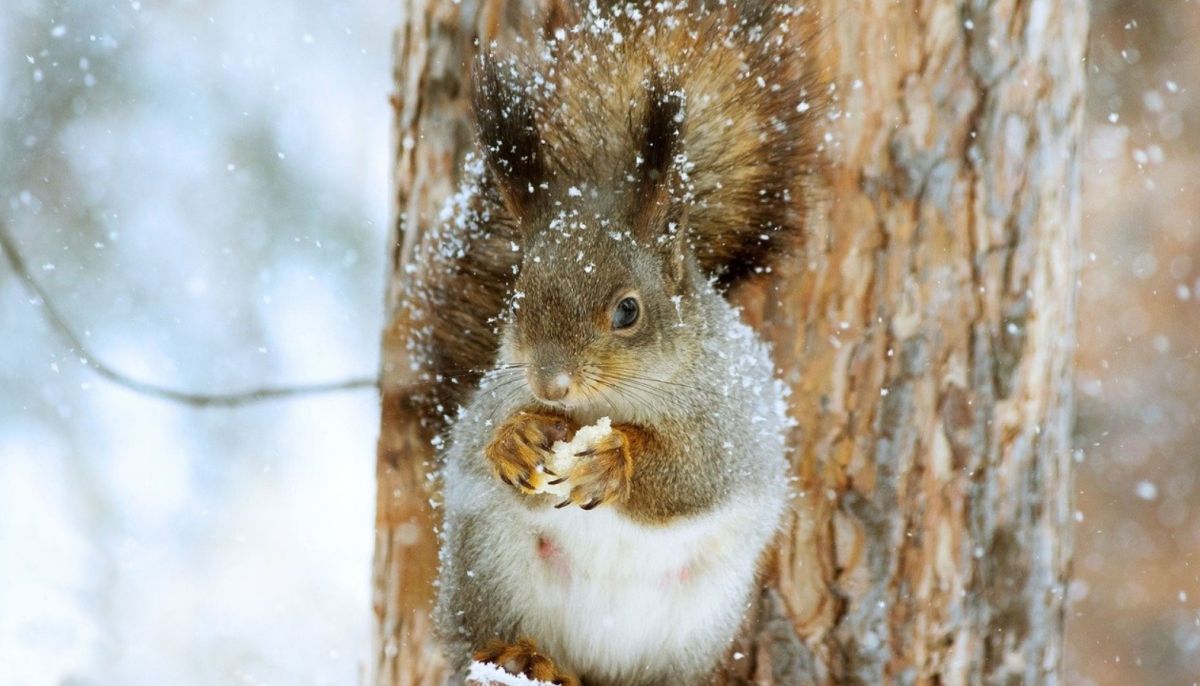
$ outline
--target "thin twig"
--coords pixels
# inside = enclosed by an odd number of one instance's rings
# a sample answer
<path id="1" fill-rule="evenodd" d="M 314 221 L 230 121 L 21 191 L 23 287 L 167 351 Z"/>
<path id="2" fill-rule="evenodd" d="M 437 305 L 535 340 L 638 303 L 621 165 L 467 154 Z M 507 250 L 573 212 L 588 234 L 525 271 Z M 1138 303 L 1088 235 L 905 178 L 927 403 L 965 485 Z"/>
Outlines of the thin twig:
<path id="1" fill-rule="evenodd" d="M 32 276 L 6 224 L 0 219 L 0 247 L 8 261 L 24 286 L 41 304 L 44 317 L 64 342 L 83 358 L 84 363 L 103 378 L 137 393 L 195 407 L 233 407 L 257 402 L 317 394 L 366 389 L 379 387 L 378 377 L 363 377 L 309 384 L 264 387 L 221 393 L 187 392 L 136 379 L 100 361 L 83 342 L 43 288 Z"/>

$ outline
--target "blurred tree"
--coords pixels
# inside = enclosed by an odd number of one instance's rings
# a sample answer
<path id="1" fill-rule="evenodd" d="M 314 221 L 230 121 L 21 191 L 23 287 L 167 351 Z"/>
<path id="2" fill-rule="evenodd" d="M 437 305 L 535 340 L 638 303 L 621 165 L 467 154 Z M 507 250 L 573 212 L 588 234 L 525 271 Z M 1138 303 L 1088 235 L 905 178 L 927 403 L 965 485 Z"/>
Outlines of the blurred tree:
<path id="1" fill-rule="evenodd" d="M 1069 559 L 1072 393 L 1084 47 L 1088 30 L 1085 0 L 1009 2 L 978 0 L 863 1 L 847 11 L 837 0 L 822 0 L 821 57 L 836 76 L 839 106 L 828 120 L 830 205 L 813 227 L 806 252 L 767 283 L 731 295 L 774 347 L 778 368 L 793 388 L 794 460 L 799 496 L 768 568 L 766 583 L 722 679 L 728 683 L 785 684 L 818 683 L 1058 684 L 1065 588 Z M 377 637 L 373 679 L 379 685 L 443 684 L 446 672 L 429 632 L 437 551 L 430 475 L 436 426 L 421 425 L 413 398 L 422 367 L 407 344 L 420 323 L 420 303 L 406 303 L 441 203 L 453 193 L 462 155 L 470 144 L 465 81 L 475 35 L 500 36 L 524 13 L 504 10 L 504 3 L 431 0 L 410 4 L 396 43 L 397 221 L 383 350 L 384 405 L 379 449 L 375 581 Z"/>

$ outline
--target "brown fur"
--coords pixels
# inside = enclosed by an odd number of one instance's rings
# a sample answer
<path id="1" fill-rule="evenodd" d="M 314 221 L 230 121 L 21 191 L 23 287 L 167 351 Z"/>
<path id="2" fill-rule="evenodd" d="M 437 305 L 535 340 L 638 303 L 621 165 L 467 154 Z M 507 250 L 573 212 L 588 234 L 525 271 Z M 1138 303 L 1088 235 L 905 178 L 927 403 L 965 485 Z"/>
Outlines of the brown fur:
<path id="1" fill-rule="evenodd" d="M 432 432 L 440 431 L 478 382 L 484 371 L 495 363 L 499 327 L 497 317 L 502 310 L 521 255 L 512 251 L 511 244 L 520 238 L 513 220 L 502 212 L 498 193 L 492 181 L 485 176 L 480 181 L 480 187 L 461 211 L 470 217 L 464 230 L 447 223 L 437 227 L 429 242 L 430 249 L 423 257 L 427 264 L 408 304 L 413 322 L 411 346 L 422 366 L 415 397 L 426 424 Z M 446 248 L 451 241 L 462 247 Z"/>
<path id="2" fill-rule="evenodd" d="M 769 270 L 779 256 L 800 247 L 818 155 L 815 122 L 826 94 L 807 50 L 815 26 L 811 13 L 786 14 L 774 3 L 752 2 L 724 5 L 694 0 L 667 15 L 648 4 L 612 4 L 641 12 L 640 21 L 606 8 L 599 15 L 613 27 L 593 34 L 586 29 L 598 18 L 570 3 L 558 2 L 545 30 L 563 36 L 519 56 L 484 55 L 478 65 L 473 96 L 480 150 L 487 165 L 468 212 L 468 228 L 441 227 L 464 245 L 462 251 L 429 257 L 436 261 L 421 289 L 427 299 L 415 345 L 425 360 L 427 418 L 439 430 L 477 383 L 482 370 L 495 362 L 500 317 L 523 253 L 511 246 L 528 247 L 530 235 L 571 187 L 588 187 L 610 197 L 612 206 L 627 207 L 635 225 L 662 226 L 665 218 L 687 226 L 685 240 L 704 274 L 727 288 Z M 613 42 L 614 28 L 623 39 Z"/>
<path id="3" fill-rule="evenodd" d="M 645 7 L 640 21 L 614 16 L 613 24 L 624 40 L 614 46 L 610 31 L 573 34 L 553 51 L 557 59 L 552 65 L 533 61 L 523 67 L 557 84 L 555 91 L 535 88 L 525 94 L 534 103 L 552 195 L 567 190 L 555 186 L 584 183 L 616 195 L 645 193 L 642 185 L 621 183 L 637 153 L 645 154 L 643 133 L 635 123 L 653 119 L 656 91 L 663 86 L 684 96 L 680 140 L 671 153 L 684 155 L 692 168 L 672 194 L 683 197 L 688 210 L 688 236 L 703 271 L 728 286 L 767 269 L 779 254 L 799 246 L 807 208 L 810 180 L 816 163 L 815 118 L 823 93 L 808 55 L 804 22 L 768 12 L 760 28 L 728 6 L 701 13 L 694 2 L 690 12 L 671 12 L 678 21 L 672 29 L 656 11 Z M 809 105 L 803 113 L 797 109 L 802 101 Z"/>

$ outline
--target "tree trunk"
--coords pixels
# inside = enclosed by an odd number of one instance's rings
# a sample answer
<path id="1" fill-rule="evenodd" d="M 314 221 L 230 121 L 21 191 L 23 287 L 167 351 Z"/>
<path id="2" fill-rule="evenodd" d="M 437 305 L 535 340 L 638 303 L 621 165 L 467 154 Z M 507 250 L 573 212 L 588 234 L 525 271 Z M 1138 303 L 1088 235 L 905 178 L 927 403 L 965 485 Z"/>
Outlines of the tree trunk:
<path id="1" fill-rule="evenodd" d="M 411 353 L 410 338 L 421 323 L 420 312 L 409 295 L 419 286 L 429 230 L 440 206 L 454 191 L 462 154 L 470 142 L 465 91 L 473 30 L 464 27 L 473 17 L 472 3 L 447 0 L 414 0 L 402 4 L 402 24 L 395 37 L 395 145 L 394 179 L 396 186 L 390 278 L 386 296 L 387 320 L 382 343 L 382 419 L 377 451 L 377 505 L 373 600 L 376 625 L 371 674 L 372 683 L 402 686 L 444 684 L 447 669 L 432 635 L 432 610 L 437 564 L 436 515 L 430 478 L 436 427 L 426 425 L 417 406 L 420 363 Z"/>
<path id="2" fill-rule="evenodd" d="M 828 123 L 828 200 L 815 218 L 805 255 L 777 272 L 774 281 L 733 294 L 774 349 L 778 370 L 791 385 L 798 496 L 755 609 L 723 675 L 725 683 L 788 684 L 1058 684 L 1065 586 L 1069 566 L 1071 387 L 1079 216 L 1079 156 L 1087 11 L 1086 0 L 864 0 L 851 4 L 820 0 L 824 27 L 817 48 L 837 81 L 837 112 Z M 433 434 L 407 402 L 415 378 L 405 343 L 417 322 L 404 296 L 421 277 L 420 255 L 440 203 L 452 193 L 467 136 L 464 79 L 476 26 L 499 32 L 500 2 L 413 1 L 397 41 L 397 237 L 384 346 L 384 409 L 380 443 L 376 567 L 376 684 L 441 684 L 446 673 L 428 631 L 437 553 L 427 476 Z"/>

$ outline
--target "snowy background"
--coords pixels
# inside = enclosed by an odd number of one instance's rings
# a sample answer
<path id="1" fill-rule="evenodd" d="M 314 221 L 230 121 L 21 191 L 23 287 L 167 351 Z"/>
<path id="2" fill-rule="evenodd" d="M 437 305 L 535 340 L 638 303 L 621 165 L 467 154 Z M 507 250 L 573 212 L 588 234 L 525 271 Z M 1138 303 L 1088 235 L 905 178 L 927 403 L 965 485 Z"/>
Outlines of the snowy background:
<path id="1" fill-rule="evenodd" d="M 388 203 L 390 36 L 401 6 L 386 2 L 355 2 L 5 0 L 0 16 L 0 217 L 15 235 L 31 268 L 99 358 L 138 378 L 198 392 L 373 374 L 377 367 Z M 8 268 L 0 262 L 0 684 L 355 684 L 368 648 L 377 402 L 371 390 L 233 409 L 190 409 L 138 395 L 97 377 L 62 345 Z"/>
<path id="2" fill-rule="evenodd" d="M 403 2 L 222 0 L 5 0 L 0 16 L 0 218 L 16 236 L 33 272 L 102 360 L 140 379 L 196 392 L 371 375 L 377 366 L 388 202 L 390 35 Z M 369 644 L 374 448 L 379 408 L 371 391 L 288 400 L 235 409 L 193 409 L 131 393 L 96 376 L 67 350 L 4 263 L 0 267 L 0 686 L 67 684 L 357 684 Z M 1068 682 L 1081 685 L 1193 684 L 1200 673 L 1200 189 L 1200 3 L 1195 0 L 1096 0 L 1091 54 L 1080 341 L 1076 572 L 1069 621 Z"/>

